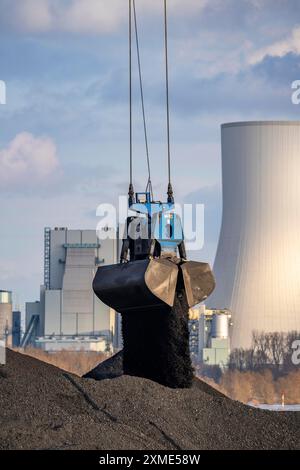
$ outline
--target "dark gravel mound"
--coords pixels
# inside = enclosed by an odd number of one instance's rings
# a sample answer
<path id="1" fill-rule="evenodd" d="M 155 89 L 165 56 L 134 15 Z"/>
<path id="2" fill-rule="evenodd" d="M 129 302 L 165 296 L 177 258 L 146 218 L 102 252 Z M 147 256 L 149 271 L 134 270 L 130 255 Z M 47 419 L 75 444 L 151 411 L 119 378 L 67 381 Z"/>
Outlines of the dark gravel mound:
<path id="1" fill-rule="evenodd" d="M 120 377 L 123 373 L 123 352 L 122 350 L 108 359 L 102 362 L 97 366 L 89 372 L 82 377 L 85 378 L 89 378 L 97 380 L 111 379 L 113 378 Z"/>
<path id="2" fill-rule="evenodd" d="M 84 378 L 88 378 L 96 380 L 102 380 L 115 378 L 123 375 L 123 351 L 121 351 L 102 362 L 89 372 L 82 377 Z M 206 393 L 213 396 L 218 397 L 225 397 L 220 392 L 210 386 L 206 383 L 199 379 L 194 376 L 193 382 L 193 386 Z"/>
<path id="3" fill-rule="evenodd" d="M 171 389 L 146 379 L 124 375 L 118 378 L 98 381 L 79 378 L 32 358 L 8 350 L 6 366 L 1 367 L 0 382 L 0 449 L 100 449 L 104 450 L 119 449 L 185 449 L 293 449 L 300 448 L 300 413 L 277 413 L 254 409 L 230 400 L 200 381 L 195 381 L 191 389 Z"/>

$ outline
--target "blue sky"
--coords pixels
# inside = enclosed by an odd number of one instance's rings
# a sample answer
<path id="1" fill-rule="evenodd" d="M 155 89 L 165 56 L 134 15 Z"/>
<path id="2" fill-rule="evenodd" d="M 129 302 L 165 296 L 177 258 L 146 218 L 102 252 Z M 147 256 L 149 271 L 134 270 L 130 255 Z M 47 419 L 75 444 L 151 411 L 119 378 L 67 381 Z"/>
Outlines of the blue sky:
<path id="1" fill-rule="evenodd" d="M 43 227 L 48 226 L 67 226 L 71 228 L 96 228 L 95 209 L 100 202 L 114 202 L 119 193 L 126 194 L 128 182 L 128 121 L 127 0 L 0 0 L 0 79 L 7 83 L 7 105 L 0 105 L 0 181 L 1 220 L 0 233 L 0 288 L 13 290 L 16 303 L 37 299 L 43 276 Z M 205 245 L 196 258 L 213 261 L 218 237 L 221 217 L 221 179 L 220 124 L 228 121 L 271 119 L 299 119 L 300 107 L 291 103 L 291 82 L 300 78 L 300 1 L 293 0 L 169 0 L 169 22 L 171 126 L 174 190 L 178 202 L 205 203 Z M 162 0 L 136 0 L 140 31 L 140 41 L 154 186 L 158 198 L 163 198 L 166 190 L 166 148 L 165 129 Z M 144 189 L 146 168 L 137 80 L 135 73 L 134 114 L 134 152 L 136 189 Z"/>

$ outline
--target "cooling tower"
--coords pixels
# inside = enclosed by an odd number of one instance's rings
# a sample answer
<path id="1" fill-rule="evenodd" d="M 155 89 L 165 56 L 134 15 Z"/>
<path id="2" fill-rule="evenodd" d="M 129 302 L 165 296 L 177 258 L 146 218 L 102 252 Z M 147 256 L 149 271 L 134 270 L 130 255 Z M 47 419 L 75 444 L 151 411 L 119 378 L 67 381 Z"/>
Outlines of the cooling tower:
<path id="1" fill-rule="evenodd" d="M 221 129 L 222 137 L 223 216 L 219 242 L 214 267 L 217 285 L 209 301 L 209 306 L 215 308 L 228 308 L 232 311 L 233 324 L 231 330 L 231 349 L 238 347 L 250 347 L 253 330 L 266 332 L 300 330 L 300 122 L 275 122 L 244 122 L 223 124 Z"/>

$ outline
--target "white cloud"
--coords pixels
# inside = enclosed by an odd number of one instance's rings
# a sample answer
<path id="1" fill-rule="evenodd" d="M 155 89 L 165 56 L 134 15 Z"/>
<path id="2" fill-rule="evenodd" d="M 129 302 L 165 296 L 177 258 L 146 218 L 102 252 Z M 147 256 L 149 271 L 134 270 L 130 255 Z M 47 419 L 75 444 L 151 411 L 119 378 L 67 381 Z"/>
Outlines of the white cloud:
<path id="1" fill-rule="evenodd" d="M 239 31 L 233 32 L 226 38 L 226 42 L 223 41 L 224 37 L 223 31 L 217 32 L 200 31 L 195 33 L 191 36 L 182 40 L 182 38 L 176 39 L 176 49 L 172 51 L 175 56 L 175 61 L 176 66 L 179 70 L 185 67 L 189 64 L 193 75 L 198 78 L 212 78 L 220 74 L 236 74 L 247 65 L 247 58 L 253 50 L 253 44 Z"/>
<path id="2" fill-rule="evenodd" d="M 220 0 L 168 0 L 167 4 L 170 14 L 181 16 L 193 16 L 196 12 L 200 12 L 206 5 L 211 4 L 219 4 Z M 153 1 L 145 0 L 136 0 L 136 5 L 139 10 L 146 10 L 163 14 L 163 0 L 151 0 Z"/>
<path id="3" fill-rule="evenodd" d="M 26 31 L 37 32 L 45 31 L 51 29 L 52 23 L 52 17 L 50 9 L 50 4 L 48 0 L 23 0 L 18 2 L 12 1 L 10 6 L 13 7 L 13 15 L 11 18 L 13 25 L 18 29 Z"/>
<path id="4" fill-rule="evenodd" d="M 34 32 L 32 33 L 55 31 L 63 31 L 77 33 L 105 34 L 115 32 L 123 24 L 128 21 L 128 4 L 127 0 L 70 0 L 66 2 L 59 0 L 0 0 L 0 8 L 2 19 L 5 27 L 11 27 L 20 32 Z M 169 10 L 171 15 L 184 16 L 191 16 L 200 11 L 208 4 L 209 0 L 169 0 Z M 136 4 L 140 13 L 153 14 L 159 14 L 163 15 L 163 0 L 136 0 Z M 216 3 L 220 0 L 214 0 Z"/>
<path id="5" fill-rule="evenodd" d="M 126 12 L 124 0 L 95 0 L 73 0 L 67 8 L 56 8 L 54 21 L 53 22 L 53 28 L 64 31 L 68 31 L 76 33 L 108 33 L 116 31 L 125 18 L 124 13 Z"/>
<path id="6" fill-rule="evenodd" d="M 56 147 L 54 143 L 50 138 L 44 137 L 34 137 L 31 133 L 24 132 L 19 134 L 11 141 L 7 147 L 0 151 L 0 189 L 9 189 L 20 186 L 33 187 L 37 184 L 43 184 L 48 181 L 50 176 L 55 174 L 59 168 L 59 162 L 57 156 Z"/>
<path id="7" fill-rule="evenodd" d="M 250 56 L 249 63 L 254 64 L 261 62 L 266 56 L 282 57 L 289 53 L 293 53 L 300 54 L 300 26 L 293 29 L 291 34 L 286 38 L 282 40 L 274 42 L 274 43 L 267 46 L 259 49 Z"/>

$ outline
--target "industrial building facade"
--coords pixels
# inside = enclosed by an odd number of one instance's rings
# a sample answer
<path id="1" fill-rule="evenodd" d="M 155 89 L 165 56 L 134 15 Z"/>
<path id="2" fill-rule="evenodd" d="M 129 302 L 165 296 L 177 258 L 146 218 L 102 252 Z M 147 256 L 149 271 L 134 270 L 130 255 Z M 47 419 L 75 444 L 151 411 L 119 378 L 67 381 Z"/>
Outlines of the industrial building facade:
<path id="1" fill-rule="evenodd" d="M 0 290 L 0 340 L 5 342 L 6 345 L 10 347 L 12 346 L 12 322 L 13 324 L 12 315 L 13 306 L 12 303 L 12 292 L 8 291 Z"/>
<path id="2" fill-rule="evenodd" d="M 253 331 L 274 332 L 300 331 L 300 130 L 300 122 L 268 122 L 245 122 L 226 124 L 222 125 L 222 167 L 223 189 L 223 213 L 221 231 L 214 267 L 214 272 L 216 279 L 216 289 L 208 300 L 209 308 L 228 308 L 232 311 L 231 348 L 250 348 Z"/>
<path id="3" fill-rule="evenodd" d="M 204 365 L 225 367 L 228 365 L 230 353 L 230 343 L 229 332 L 232 325 L 231 320 L 231 312 L 225 309 L 221 310 L 209 309 L 204 304 L 190 309 L 189 316 L 190 346 L 191 357 L 195 365 L 204 364 Z"/>
<path id="4" fill-rule="evenodd" d="M 12 345 L 15 349 L 16 348 L 20 346 L 21 338 L 21 313 L 18 309 L 18 311 L 13 311 L 12 314 Z"/>
<path id="5" fill-rule="evenodd" d="M 36 345 L 48 350 L 61 349 L 85 349 L 108 350 L 113 341 L 115 325 L 115 312 L 98 300 L 92 289 L 92 284 L 97 268 L 102 265 L 115 263 L 117 254 L 116 237 L 112 236 L 99 241 L 95 230 L 69 230 L 65 228 L 45 229 L 44 236 L 44 284 L 41 289 L 40 301 L 26 304 L 26 331 L 29 331 L 31 326 L 35 333 Z"/>

